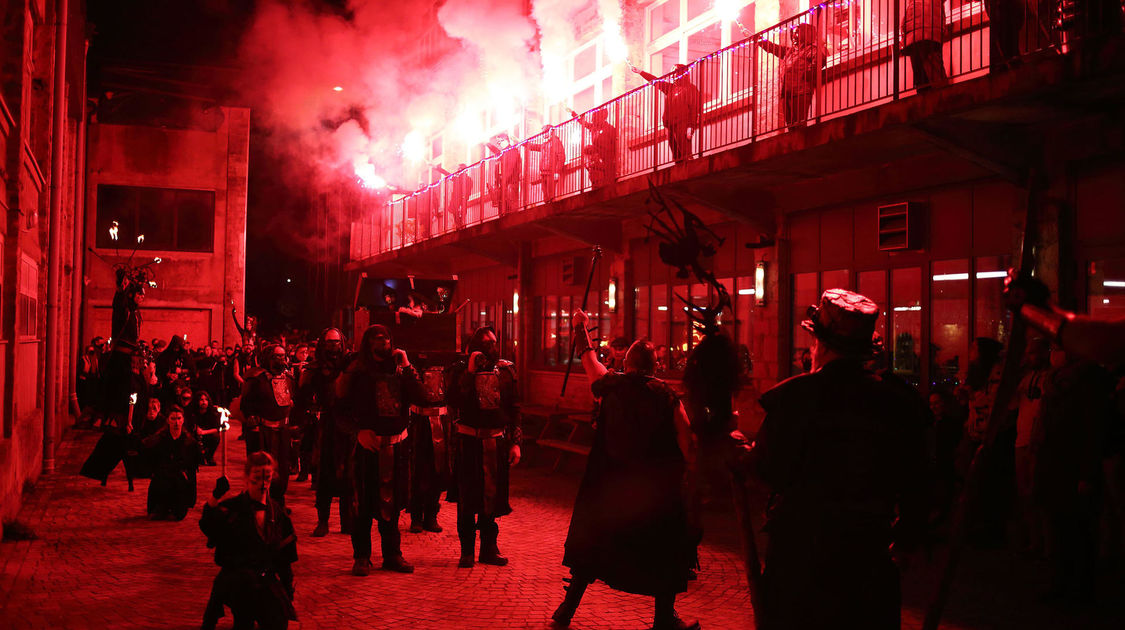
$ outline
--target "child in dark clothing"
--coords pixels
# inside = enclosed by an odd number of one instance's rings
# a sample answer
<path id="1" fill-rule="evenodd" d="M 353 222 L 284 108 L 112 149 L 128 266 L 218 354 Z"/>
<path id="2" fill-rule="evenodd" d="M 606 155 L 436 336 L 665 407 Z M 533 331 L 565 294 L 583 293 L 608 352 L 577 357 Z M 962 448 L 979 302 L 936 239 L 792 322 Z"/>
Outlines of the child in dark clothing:
<path id="1" fill-rule="evenodd" d="M 292 601 L 294 589 L 291 564 L 297 560 L 296 539 L 292 523 L 284 507 L 269 497 L 270 482 L 276 470 L 275 462 L 268 453 L 256 452 L 248 456 L 245 468 L 246 491 L 222 501 L 231 487 L 226 477 L 219 477 L 211 497 L 203 509 L 200 527 L 208 539 L 208 547 L 215 548 L 215 562 L 222 568 L 214 581 L 202 628 L 214 628 L 222 615 L 224 606 L 230 608 L 236 629 L 253 628 L 255 623 L 263 630 L 284 629 L 296 616 Z"/>

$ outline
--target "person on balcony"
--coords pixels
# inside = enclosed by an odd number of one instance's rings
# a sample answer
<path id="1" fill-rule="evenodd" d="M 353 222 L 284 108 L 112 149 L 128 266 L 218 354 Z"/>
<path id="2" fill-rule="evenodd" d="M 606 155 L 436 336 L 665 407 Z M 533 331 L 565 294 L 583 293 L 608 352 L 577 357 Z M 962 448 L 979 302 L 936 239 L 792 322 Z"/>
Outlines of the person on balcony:
<path id="1" fill-rule="evenodd" d="M 692 157 L 692 139 L 699 126 L 701 101 L 699 89 L 692 83 L 689 72 L 689 67 L 683 64 L 675 64 L 671 80 L 661 79 L 652 74 L 633 67 L 633 71 L 650 82 L 665 95 L 664 108 L 662 122 L 667 132 L 667 139 L 675 164 L 681 164 Z"/>
<path id="2" fill-rule="evenodd" d="M 764 51 L 779 57 L 780 95 L 783 116 L 786 126 L 791 130 L 804 126 L 806 122 L 818 82 L 818 76 L 825 65 L 827 54 L 827 48 L 817 35 L 815 27 L 807 23 L 801 23 L 794 26 L 789 32 L 791 42 L 789 46 L 772 42 L 765 39 L 759 39 L 758 44 Z"/>
<path id="3" fill-rule="evenodd" d="M 947 85 L 948 81 L 942 57 L 942 44 L 945 28 L 945 15 L 943 3 L 939 0 L 908 0 L 905 6 L 901 29 L 902 35 L 902 51 L 908 55 L 910 59 L 916 88 L 920 90 Z"/>
<path id="4" fill-rule="evenodd" d="M 520 197 L 520 181 L 522 169 L 522 160 L 518 146 L 512 146 L 508 133 L 501 133 L 494 137 L 494 142 L 490 142 L 486 145 L 498 159 L 493 163 L 497 166 L 494 175 L 494 184 L 488 185 L 489 194 L 493 203 L 498 209 L 501 216 L 512 212 L 519 207 Z"/>
<path id="5" fill-rule="evenodd" d="M 563 143 L 558 137 L 553 126 L 548 124 L 543 127 L 543 140 L 539 142 L 528 142 L 526 145 L 529 150 L 539 152 L 540 156 L 538 164 L 543 195 L 543 201 L 549 203 L 553 201 L 556 193 L 556 187 L 564 171 L 566 159 Z"/>
<path id="6" fill-rule="evenodd" d="M 473 179 L 468 175 L 467 166 L 463 163 L 459 163 L 456 173 L 450 173 L 440 165 L 436 168 L 443 176 L 450 177 L 448 184 L 449 194 L 447 212 L 453 216 L 456 230 L 465 226 L 465 215 L 467 211 L 469 199 L 472 193 L 473 185 Z"/>
<path id="7" fill-rule="evenodd" d="M 583 158 L 593 187 L 598 188 L 612 183 L 616 178 L 617 132 L 616 128 L 608 122 L 609 114 L 607 109 L 603 107 L 590 113 L 590 120 L 581 117 L 573 110 L 568 110 L 591 135 L 591 142 L 583 147 Z"/>

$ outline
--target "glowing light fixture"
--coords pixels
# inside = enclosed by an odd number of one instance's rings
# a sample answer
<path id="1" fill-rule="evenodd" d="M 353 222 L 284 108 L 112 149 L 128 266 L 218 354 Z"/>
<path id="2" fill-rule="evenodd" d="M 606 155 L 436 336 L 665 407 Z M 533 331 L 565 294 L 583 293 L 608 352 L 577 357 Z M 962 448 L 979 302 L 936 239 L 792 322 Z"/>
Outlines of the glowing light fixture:
<path id="1" fill-rule="evenodd" d="M 949 274 L 937 274 L 932 276 L 932 281 L 960 281 L 969 279 L 969 273 L 951 273 Z M 983 271 L 976 273 L 976 279 L 997 279 L 1007 277 L 1007 271 Z"/>
<path id="2" fill-rule="evenodd" d="M 756 289 L 739 289 L 737 294 L 741 296 L 748 296 L 756 294 Z"/>
<path id="3" fill-rule="evenodd" d="M 1118 288 L 1125 288 L 1125 281 L 1117 280 L 1103 280 L 1103 287 Z"/>
<path id="4" fill-rule="evenodd" d="M 668 311 L 668 307 L 666 306 L 659 306 L 658 305 L 657 310 L 662 312 L 667 311 Z"/>
<path id="5" fill-rule="evenodd" d="M 519 295 L 518 291 L 514 291 L 512 301 L 512 310 L 513 314 L 519 314 Z"/>
<path id="6" fill-rule="evenodd" d="M 616 296 L 617 290 L 616 279 L 611 279 L 608 288 L 608 295 L 607 306 L 611 312 L 615 312 L 617 304 Z"/>
<path id="7" fill-rule="evenodd" d="M 331 88 L 336 92 L 341 92 L 343 91 L 343 87 L 338 85 Z"/>
<path id="8" fill-rule="evenodd" d="M 760 261 L 756 263 L 754 281 L 755 286 L 756 306 L 766 306 L 765 288 L 766 274 L 766 261 Z"/>
<path id="9" fill-rule="evenodd" d="M 922 310 L 921 306 L 908 306 L 904 307 L 894 307 L 894 312 L 913 312 Z"/>
<path id="10" fill-rule="evenodd" d="M 1110 303 L 1110 299 L 1108 298 L 1103 298 L 1103 304 L 1108 304 Z"/>

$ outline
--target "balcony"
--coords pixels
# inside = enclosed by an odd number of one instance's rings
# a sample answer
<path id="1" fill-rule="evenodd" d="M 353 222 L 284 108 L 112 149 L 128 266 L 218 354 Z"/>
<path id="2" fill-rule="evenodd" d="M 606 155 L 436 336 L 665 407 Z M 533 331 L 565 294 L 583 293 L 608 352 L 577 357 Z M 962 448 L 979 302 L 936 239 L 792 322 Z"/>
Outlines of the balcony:
<path id="1" fill-rule="evenodd" d="M 361 206 L 351 232 L 350 257 L 354 269 L 396 263 L 426 266 L 440 245 L 463 245 L 477 237 L 471 251 L 511 264 L 511 243 L 549 233 L 566 233 L 588 242 L 620 235 L 621 218 L 638 215 L 649 180 L 672 185 L 708 209 L 755 222 L 771 233 L 776 214 L 821 203 L 847 196 L 845 188 L 832 185 L 832 176 L 867 166 L 862 193 L 868 195 L 901 174 L 931 164 L 927 152 L 937 146 L 956 156 L 965 179 L 1008 168 L 987 146 L 964 149 L 964 143 L 997 144 L 977 131 L 979 124 L 1041 121 L 1058 114 L 1056 105 L 1029 112 L 1029 104 L 1049 88 L 1079 78 L 1091 50 L 1119 71 L 1122 54 L 1105 43 L 1120 46 L 1120 9 L 1114 2 L 1061 20 L 1031 12 L 989 16 L 981 2 L 968 2 L 941 16 L 941 61 L 948 83 L 919 87 L 911 57 L 895 44 L 904 41 L 902 25 L 907 0 L 866 0 L 861 3 L 823 4 L 691 63 L 684 73 L 700 93 L 687 160 L 674 161 L 663 122 L 666 97 L 653 81 L 554 127 L 567 156 L 552 197 L 545 198 L 539 163 L 545 132 L 504 149 L 519 156 L 519 175 L 504 194 L 499 165 L 508 156 L 494 155 L 388 204 Z M 590 126 L 602 117 L 617 136 L 610 160 L 613 172 L 598 183 L 590 178 L 596 158 Z M 805 98 L 792 88 L 794 65 L 804 63 Z M 794 48 L 794 32 L 807 39 L 816 32 L 816 44 Z M 1119 80 L 1102 87 L 1120 99 Z M 816 179 L 819 192 L 793 184 Z M 1000 151 L 1019 152 L 1019 140 Z M 659 80 L 668 86 L 675 78 L 675 71 Z M 922 27 L 931 16 L 918 15 Z"/>

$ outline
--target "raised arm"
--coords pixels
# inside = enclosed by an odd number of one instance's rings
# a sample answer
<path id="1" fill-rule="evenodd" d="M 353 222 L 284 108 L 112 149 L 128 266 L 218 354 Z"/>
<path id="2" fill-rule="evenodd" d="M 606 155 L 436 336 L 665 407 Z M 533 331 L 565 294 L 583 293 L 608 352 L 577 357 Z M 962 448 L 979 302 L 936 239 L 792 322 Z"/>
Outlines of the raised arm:
<path id="1" fill-rule="evenodd" d="M 592 345 L 586 325 L 589 319 L 587 314 L 579 308 L 573 312 L 571 329 L 576 341 L 581 363 L 591 384 L 603 376 L 609 371 L 598 359 L 596 352 Z"/>
<path id="2" fill-rule="evenodd" d="M 788 51 L 788 47 L 780 44 L 773 43 L 766 39 L 761 39 L 756 43 L 765 51 L 779 57 L 784 57 Z"/>

